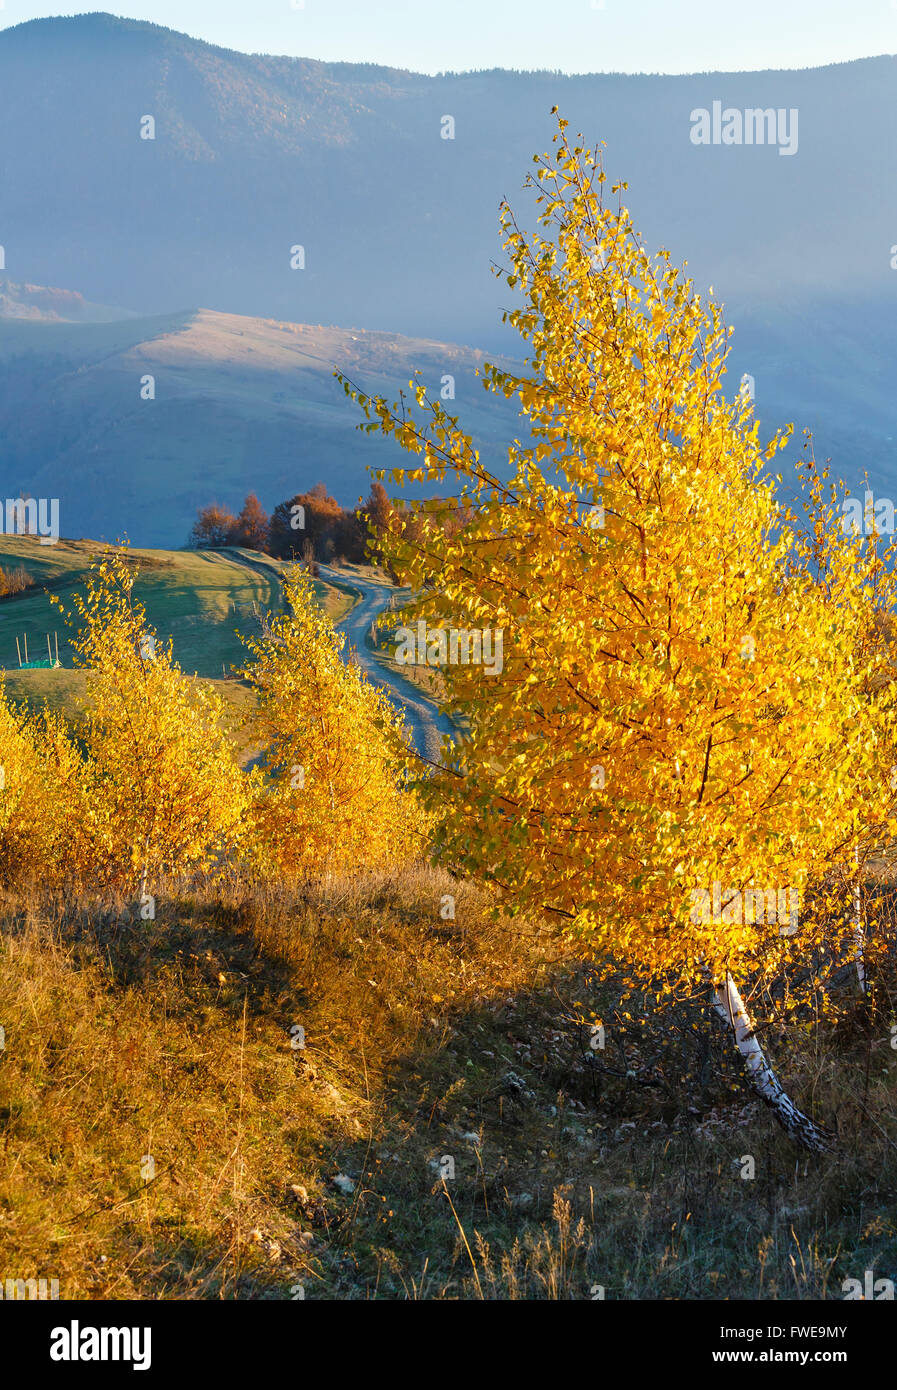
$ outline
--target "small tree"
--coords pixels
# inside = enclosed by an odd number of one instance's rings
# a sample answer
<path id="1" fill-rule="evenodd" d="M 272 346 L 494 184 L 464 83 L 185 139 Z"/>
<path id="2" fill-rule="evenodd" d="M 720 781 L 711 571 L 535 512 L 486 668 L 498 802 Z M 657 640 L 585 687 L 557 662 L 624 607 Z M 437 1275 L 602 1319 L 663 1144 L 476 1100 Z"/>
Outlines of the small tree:
<path id="1" fill-rule="evenodd" d="M 246 498 L 242 509 L 233 526 L 231 544 L 259 551 L 267 551 L 270 543 L 270 526 L 269 519 L 255 493 L 250 493 Z"/>
<path id="2" fill-rule="evenodd" d="M 264 748 L 265 784 L 252 809 L 253 841 L 259 863 L 283 875 L 297 875 L 310 870 L 394 865 L 420 848 L 423 824 L 415 798 L 405 783 L 412 760 L 402 719 L 382 691 L 368 683 L 358 667 L 341 659 L 345 641 L 315 602 L 311 580 L 297 564 L 283 578 L 287 612 L 269 619 L 262 637 L 244 639 L 253 659 L 243 673 L 258 696 L 258 714 L 253 720 Z"/>
<path id="3" fill-rule="evenodd" d="M 507 317 L 533 347 L 526 374 L 486 367 L 489 388 L 520 403 L 531 439 L 511 444 L 508 480 L 489 472 L 456 420 L 418 389 L 423 420 L 352 390 L 371 423 L 418 458 L 396 481 L 433 484 L 451 470 L 473 515 L 454 535 L 419 510 L 422 539 L 390 527 L 382 534 L 389 561 L 420 596 L 404 620 L 503 631 L 506 655 L 500 676 L 469 664 L 445 667 L 449 703 L 470 728 L 452 765 L 430 784 L 444 812 L 438 846 L 448 864 L 499 884 L 513 907 L 548 908 L 596 955 L 622 964 L 630 980 L 668 990 L 672 980 L 709 985 L 754 1083 L 791 1136 L 813 1150 L 827 1146 L 827 1134 L 790 1102 L 761 1049 L 737 983 L 808 956 L 814 932 L 795 907 L 858 849 L 865 855 L 889 821 L 895 721 L 892 658 L 881 615 L 894 608 L 894 583 L 876 551 L 845 532 L 812 462 L 802 470 L 809 518 L 804 526 L 781 505 L 764 467 L 788 436 L 760 445 L 750 399 L 721 394 L 730 334 L 715 303 L 705 306 L 665 253 L 649 259 L 622 204 L 608 205 L 599 161 L 579 143 L 571 145 L 561 120 L 554 159 L 537 157 L 536 188 L 545 235 L 524 236 L 506 205 L 501 217 L 511 261 L 506 282 L 525 302 Z"/>
<path id="4" fill-rule="evenodd" d="M 270 533 L 271 554 L 288 560 L 302 554 L 304 541 L 311 541 L 316 559 L 328 560 L 327 544 L 343 515 L 342 509 L 321 482 L 307 492 L 298 494 L 277 506 L 272 515 Z"/>
<path id="5" fill-rule="evenodd" d="M 363 514 L 368 525 L 371 538 L 371 548 L 378 557 L 381 552 L 381 541 L 392 527 L 394 520 L 395 507 L 381 481 L 374 480 L 363 509 Z"/>
<path id="6" fill-rule="evenodd" d="M 224 704 L 209 686 L 184 675 L 173 661 L 171 643 L 160 642 L 147 622 L 145 610 L 133 595 L 137 567 L 118 551 L 91 563 L 84 592 L 72 600 L 82 627 L 72 642 L 79 664 L 87 668 L 87 693 L 81 737 L 85 753 L 85 777 L 89 795 L 88 830 L 99 879 L 124 886 L 138 884 L 145 893 L 150 875 L 209 867 L 237 840 L 248 791 L 224 727 Z"/>
<path id="7" fill-rule="evenodd" d="M 238 523 L 231 511 L 215 502 L 199 510 L 191 533 L 190 544 L 196 548 L 219 548 L 232 544 Z"/>
<path id="8" fill-rule="evenodd" d="M 29 884 L 48 886 L 57 885 L 63 877 L 68 885 L 77 886 L 88 861 L 83 826 L 88 805 L 80 755 L 58 716 L 48 713 L 33 716 L 10 702 L 0 681 L 0 882 L 5 886 Z"/>
<path id="9" fill-rule="evenodd" d="M 334 526 L 332 533 L 335 556 L 350 563 L 362 563 L 366 560 L 368 536 L 363 516 L 359 511 L 342 510 L 341 514 Z"/>

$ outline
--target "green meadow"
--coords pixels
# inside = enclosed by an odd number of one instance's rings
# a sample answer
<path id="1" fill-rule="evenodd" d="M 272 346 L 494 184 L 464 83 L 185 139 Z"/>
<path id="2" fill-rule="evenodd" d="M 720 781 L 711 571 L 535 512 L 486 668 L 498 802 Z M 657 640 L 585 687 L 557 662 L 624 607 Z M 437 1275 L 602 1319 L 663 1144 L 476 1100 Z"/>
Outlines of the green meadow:
<path id="1" fill-rule="evenodd" d="M 205 679 L 231 683 L 246 653 L 238 635 L 256 632 L 260 613 L 280 608 L 280 562 L 251 551 L 134 550 L 130 551 L 140 568 L 135 594 L 146 609 L 149 622 L 163 640 L 171 637 L 175 658 L 184 671 Z M 54 545 L 41 545 L 35 537 L 0 537 L 0 570 L 24 568 L 37 588 L 0 598 L 0 665 L 9 694 L 16 699 L 69 712 L 84 688 L 84 673 L 77 668 L 69 639 L 73 632 L 50 598 L 55 594 L 70 611 L 72 594 L 81 582 L 92 557 L 103 552 L 101 544 L 87 540 L 61 540 Z M 352 599 L 334 586 L 316 580 L 315 589 L 326 612 L 337 621 L 352 606 Z M 47 635 L 55 657 L 57 639 L 61 669 L 19 670 L 19 651 L 33 659 L 47 656 Z"/>

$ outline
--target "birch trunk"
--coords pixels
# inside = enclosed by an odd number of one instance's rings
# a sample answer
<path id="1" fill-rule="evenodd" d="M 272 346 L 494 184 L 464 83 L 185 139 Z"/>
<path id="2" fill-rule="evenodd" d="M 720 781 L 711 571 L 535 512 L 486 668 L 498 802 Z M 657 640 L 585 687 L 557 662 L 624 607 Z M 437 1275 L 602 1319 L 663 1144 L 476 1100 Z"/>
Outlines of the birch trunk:
<path id="1" fill-rule="evenodd" d="M 780 1084 L 755 1035 L 754 1026 L 732 975 L 727 973 L 725 983 L 714 983 L 714 1009 L 733 1031 L 736 1044 L 745 1063 L 752 1086 L 758 1094 L 772 1109 L 777 1120 L 793 1140 L 813 1152 L 828 1152 L 834 1147 L 833 1136 L 823 1128 L 817 1125 L 795 1105 Z"/>
<path id="2" fill-rule="evenodd" d="M 866 982 L 864 957 L 865 937 L 861 906 L 861 892 L 859 878 L 859 854 L 855 851 L 855 861 L 857 868 L 857 877 L 852 889 L 853 917 L 853 934 L 855 946 L 855 958 L 859 988 L 862 995 L 866 996 Z"/>

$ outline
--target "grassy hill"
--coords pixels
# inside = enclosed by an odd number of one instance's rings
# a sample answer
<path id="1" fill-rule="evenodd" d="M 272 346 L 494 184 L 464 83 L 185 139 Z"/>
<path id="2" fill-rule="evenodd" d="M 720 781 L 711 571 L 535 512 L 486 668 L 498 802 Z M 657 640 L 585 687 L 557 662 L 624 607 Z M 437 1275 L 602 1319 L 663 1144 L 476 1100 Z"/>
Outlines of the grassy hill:
<path id="1" fill-rule="evenodd" d="M 395 399 L 417 369 L 438 397 L 445 375 L 454 377 L 457 406 L 487 459 L 500 468 L 508 439 L 516 432 L 516 413 L 506 402 L 487 395 L 474 375 L 485 354 L 467 348 L 384 333 L 342 330 L 200 310 L 96 325 L 0 318 L 0 421 L 7 486 L 41 497 L 59 497 L 63 531 L 146 545 L 183 545 L 199 507 L 215 499 L 238 510 L 248 490 L 254 489 L 268 508 L 323 479 L 342 505 L 353 506 L 371 485 L 367 469 L 396 463 L 387 443 L 358 431 L 360 414 L 332 376 L 337 366 L 363 389 Z M 149 375 L 155 382 L 155 399 L 141 399 L 141 382 Z"/>
<path id="2" fill-rule="evenodd" d="M 149 620 L 162 638 L 172 637 L 174 654 L 183 670 L 224 683 L 233 701 L 240 701 L 240 689 L 230 672 L 246 658 L 236 630 L 249 634 L 256 630 L 255 608 L 277 609 L 280 605 L 278 560 L 237 548 L 218 552 L 131 550 L 141 569 L 135 593 L 146 608 Z M 79 583 L 90 560 L 103 547 L 89 540 L 62 540 L 54 546 L 42 546 L 32 537 L 0 537 L 0 567 L 6 572 L 21 565 L 39 587 L 0 599 L 0 665 L 10 696 L 34 704 L 46 702 L 50 707 L 72 713 L 84 687 L 84 673 L 75 668 L 66 626 L 49 597 L 54 592 L 65 602 L 67 593 Z M 29 657 L 46 656 L 48 632 L 54 645 L 58 635 L 61 669 L 18 670 L 16 636 L 23 649 L 27 637 Z M 351 606 L 351 599 L 331 585 L 315 580 L 315 589 L 325 610 L 337 621 Z"/>
<path id="3" fill-rule="evenodd" d="M 764 1044 L 782 1058 L 797 1101 L 838 1117 L 838 1158 L 800 1161 L 748 1085 L 738 1055 L 697 997 L 658 1012 L 652 990 L 641 996 L 580 960 L 579 948 L 538 917 L 497 915 L 487 892 L 420 861 L 386 870 L 254 883 L 240 861 L 212 881 L 161 880 L 155 919 L 138 919 L 134 902 L 115 895 L 62 900 L 56 883 L 40 883 L 24 899 L 0 884 L 0 1276 L 58 1278 L 61 1299 L 520 1299 L 607 1300 L 839 1298 L 846 1277 L 897 1277 L 895 1060 L 889 1037 L 897 998 L 892 955 L 877 954 L 874 995 L 796 1032 L 764 996 Z M 142 551 L 137 593 L 185 668 L 208 680 L 241 655 L 232 628 L 252 624 L 255 605 L 278 606 L 278 563 L 248 551 Z M 0 656 L 8 667 L 16 631 L 34 648 L 58 623 L 46 592 L 71 593 L 97 544 L 0 540 L 0 566 L 25 568 L 45 588 L 0 600 Z M 14 693 L 67 706 L 81 681 L 63 641 L 64 670 L 8 673 Z M 892 933 L 894 891 L 884 882 L 872 916 Z M 319 583 L 318 599 L 337 617 L 347 596 Z M 591 1019 L 607 1021 L 608 1047 L 597 1054 L 590 1045 Z M 744 1181 L 744 1155 L 756 1156 L 756 1180 Z M 292 1047 L 292 1025 L 303 1027 L 305 1047 Z M 456 901 L 454 917 L 440 915 L 446 893 Z M 244 687 L 225 683 L 238 703 Z"/>

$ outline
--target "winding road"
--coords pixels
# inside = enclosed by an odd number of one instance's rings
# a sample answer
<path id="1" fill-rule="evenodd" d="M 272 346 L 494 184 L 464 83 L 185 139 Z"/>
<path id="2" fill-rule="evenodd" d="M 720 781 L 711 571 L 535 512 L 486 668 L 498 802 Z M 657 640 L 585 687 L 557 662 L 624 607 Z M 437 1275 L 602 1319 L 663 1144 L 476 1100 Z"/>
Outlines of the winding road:
<path id="1" fill-rule="evenodd" d="M 371 624 L 388 606 L 393 590 L 390 585 L 356 577 L 322 564 L 318 566 L 320 578 L 359 597 L 359 601 L 349 614 L 336 626 L 347 635 L 348 644 L 371 683 L 384 689 L 395 706 L 404 711 L 417 753 L 434 762 L 439 762 L 443 737 L 455 737 L 455 729 L 448 717 L 440 713 L 436 704 L 419 689 L 376 659 L 365 643 L 365 636 Z"/>
<path id="2" fill-rule="evenodd" d="M 443 737 L 454 738 L 457 732 L 451 720 L 441 714 L 435 702 L 400 674 L 377 660 L 366 644 L 365 637 L 372 622 L 386 609 L 395 590 L 390 584 L 377 582 L 320 563 L 318 570 L 321 579 L 351 595 L 357 600 L 354 608 L 335 626 L 347 635 L 347 643 L 369 680 L 386 691 L 395 707 L 404 712 L 417 754 L 435 763 L 440 763 Z M 215 558 L 253 570 L 265 578 L 271 586 L 273 596 L 279 589 L 279 565 L 268 557 L 237 547 L 227 547 L 215 552 Z"/>

